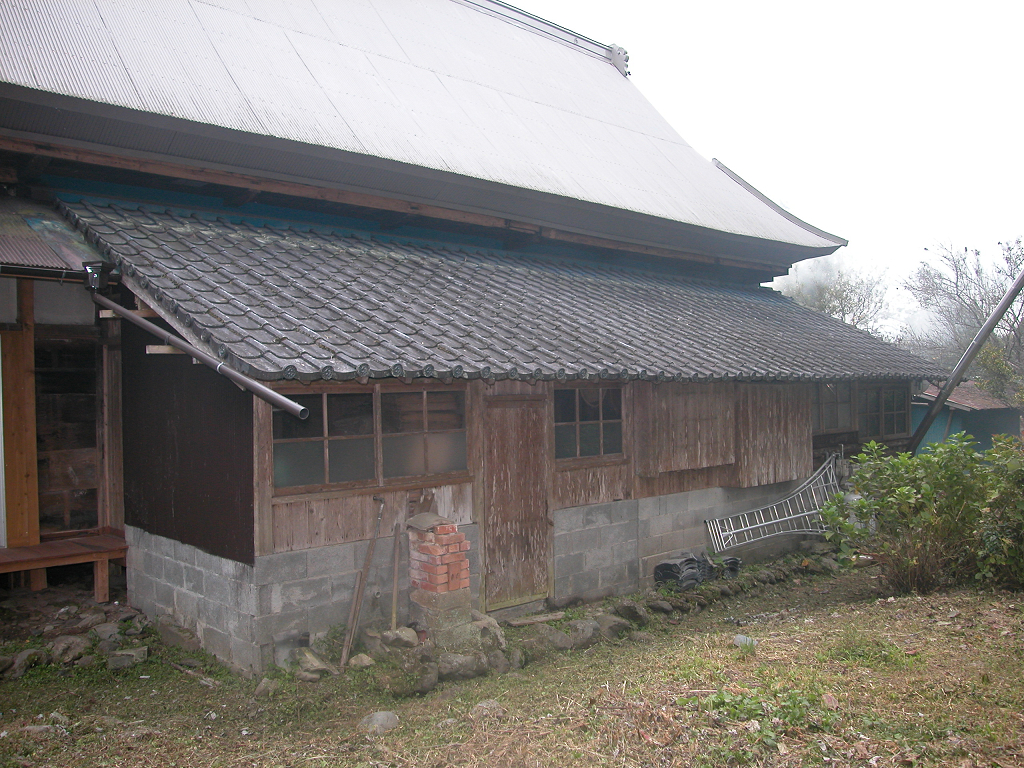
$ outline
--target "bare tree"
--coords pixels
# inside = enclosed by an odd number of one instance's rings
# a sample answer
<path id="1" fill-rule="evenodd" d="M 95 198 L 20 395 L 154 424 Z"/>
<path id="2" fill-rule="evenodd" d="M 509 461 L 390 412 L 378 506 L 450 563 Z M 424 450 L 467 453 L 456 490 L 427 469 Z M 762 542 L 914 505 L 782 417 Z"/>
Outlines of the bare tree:
<path id="1" fill-rule="evenodd" d="M 992 265 L 986 265 L 979 251 L 944 247 L 939 250 L 936 264 L 922 263 L 904 286 L 932 316 L 935 325 L 910 340 L 911 345 L 950 366 L 956 362 L 1024 266 L 1024 246 L 1019 238 L 1011 243 L 1001 243 L 1001 257 Z M 993 395 L 1007 399 L 1024 408 L 1024 295 L 1013 303 L 997 326 L 985 347 L 972 365 L 969 375 Z"/>
<path id="2" fill-rule="evenodd" d="M 889 316 L 884 272 L 874 276 L 844 268 L 833 260 L 819 259 L 807 265 L 797 265 L 789 277 L 778 280 L 779 290 L 802 305 L 822 312 L 876 335 L 882 335 L 879 323 Z"/>

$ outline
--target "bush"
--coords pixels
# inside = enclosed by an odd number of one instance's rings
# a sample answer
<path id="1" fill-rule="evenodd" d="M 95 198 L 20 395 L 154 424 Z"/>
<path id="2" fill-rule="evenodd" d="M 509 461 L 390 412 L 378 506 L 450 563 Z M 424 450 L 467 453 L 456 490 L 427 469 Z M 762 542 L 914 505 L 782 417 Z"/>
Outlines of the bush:
<path id="1" fill-rule="evenodd" d="M 993 447 L 985 454 L 989 465 L 989 492 L 986 505 L 980 512 L 976 533 L 979 544 L 978 569 L 977 578 L 990 580 L 1017 589 L 1024 588 L 1024 446 L 1019 440 L 1003 436 L 993 438 Z"/>
<path id="2" fill-rule="evenodd" d="M 989 473 L 971 438 L 961 433 L 928 448 L 917 456 L 906 453 L 890 455 L 882 444 L 870 442 L 854 460 L 856 467 L 852 480 L 853 487 L 862 498 L 852 502 L 836 496 L 826 507 L 825 516 L 835 527 L 852 515 L 872 536 L 867 545 L 873 547 L 891 588 L 898 593 L 925 592 L 971 577 L 977 570 L 976 530 L 982 508 L 988 497 Z"/>

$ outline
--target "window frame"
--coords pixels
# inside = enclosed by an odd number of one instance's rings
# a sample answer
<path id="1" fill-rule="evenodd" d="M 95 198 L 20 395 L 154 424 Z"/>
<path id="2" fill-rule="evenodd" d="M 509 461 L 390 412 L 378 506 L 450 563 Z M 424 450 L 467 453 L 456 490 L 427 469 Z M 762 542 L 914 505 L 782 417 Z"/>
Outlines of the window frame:
<path id="1" fill-rule="evenodd" d="M 882 442 L 909 437 L 912 431 L 912 399 L 909 382 L 905 384 L 889 383 L 881 383 L 858 387 L 856 394 L 857 401 L 856 414 L 856 425 L 859 441 L 863 443 L 874 440 Z M 885 433 L 885 419 L 887 415 L 894 415 L 900 413 L 904 414 L 905 420 L 905 429 L 901 432 Z M 877 392 L 878 410 L 869 412 L 861 410 L 861 395 L 866 392 Z M 886 410 L 886 392 L 898 391 L 903 397 L 903 409 Z M 880 430 L 879 434 L 868 434 L 862 428 L 862 419 L 866 416 L 877 416 Z"/>
<path id="2" fill-rule="evenodd" d="M 620 464 L 628 462 L 627 447 L 627 404 L 626 389 L 620 384 L 608 382 L 566 382 L 557 384 L 551 391 L 551 436 L 550 455 L 554 458 L 555 466 L 558 470 Z M 576 449 L 578 455 L 579 447 L 579 427 L 578 394 L 579 390 L 617 390 L 620 394 L 619 406 L 620 412 L 620 419 L 606 419 L 600 418 L 595 422 L 584 422 L 600 424 L 600 442 L 602 453 L 588 456 L 556 457 L 556 427 L 572 423 L 576 424 Z M 555 410 L 556 392 L 561 391 L 577 392 L 576 417 L 575 422 L 557 422 Z M 604 423 L 606 422 L 619 422 L 621 435 L 620 452 L 604 454 Z M 599 398 L 599 402 L 603 402 L 603 393 Z"/>
<path id="3" fill-rule="evenodd" d="M 831 382 L 817 382 L 812 402 L 812 435 L 842 434 L 857 431 L 859 415 L 857 411 L 858 395 L 858 388 L 855 381 L 848 380 Z M 847 402 L 849 419 L 849 424 L 845 427 L 823 428 L 825 420 L 825 407 L 830 404 L 822 395 L 826 388 L 836 385 L 846 385 L 849 389 L 849 401 Z M 842 404 L 838 398 L 833 402 L 838 407 Z"/>
<path id="4" fill-rule="evenodd" d="M 470 398 L 465 383 L 444 384 L 431 380 L 406 384 L 399 382 L 377 382 L 371 385 L 315 382 L 308 385 L 294 385 L 274 388 L 285 396 L 314 395 L 321 397 L 323 426 L 318 437 L 275 439 L 273 421 L 274 408 L 270 411 L 265 439 L 269 442 L 269 484 L 273 498 L 282 499 L 320 493 L 327 493 L 376 488 L 400 490 L 405 488 L 466 482 L 472 479 L 470 468 L 471 460 Z M 461 394 L 463 425 L 462 429 L 428 430 L 426 421 L 421 431 L 395 434 L 421 434 L 425 439 L 428 434 L 449 434 L 460 432 L 466 435 L 466 468 L 451 471 L 389 477 L 384 476 L 383 443 L 387 434 L 382 430 L 381 394 L 401 393 L 420 394 L 424 399 L 424 417 L 426 417 L 424 392 L 444 392 L 457 392 Z M 275 482 L 274 445 L 285 442 L 319 442 L 323 444 L 324 480 L 329 480 L 329 442 L 351 438 L 373 437 L 373 476 L 367 479 L 290 486 L 277 486 Z M 372 434 L 352 436 L 329 436 L 327 424 L 327 396 L 345 394 L 370 394 L 372 398 Z"/>

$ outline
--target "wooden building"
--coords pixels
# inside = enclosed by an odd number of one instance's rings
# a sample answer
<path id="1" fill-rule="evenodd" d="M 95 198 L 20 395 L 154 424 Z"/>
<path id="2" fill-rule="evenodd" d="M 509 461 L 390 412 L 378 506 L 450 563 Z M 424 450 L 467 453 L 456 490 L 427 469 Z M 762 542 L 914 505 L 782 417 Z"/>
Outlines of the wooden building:
<path id="1" fill-rule="evenodd" d="M 778 208 L 723 165 L 702 160 L 667 124 L 625 78 L 622 52 L 490 0 L 368 3 L 276 2 L 241 10 L 186 0 L 153 11 L 146 3 L 58 3 L 30 12 L 0 8 L 0 42 L 19 56 L 0 62 L 0 182 L 17 208 L 46 202 L 64 237 L 83 238 L 94 259 L 115 267 L 101 294 L 308 409 L 305 421 L 289 415 L 126 321 L 95 313 L 72 335 L 55 348 L 32 326 L 30 275 L 0 263 L 0 289 L 8 291 L 3 374 L 7 551 L 19 550 L 18 525 L 54 520 L 81 533 L 125 532 L 131 603 L 194 626 L 208 650 L 247 669 L 265 668 L 299 635 L 345 622 L 368 540 L 382 532 L 366 588 L 368 621 L 391 612 L 391 532 L 422 498 L 459 529 L 400 551 L 398 613 L 406 621 L 412 594 L 466 590 L 484 611 L 631 591 L 648 582 L 656 561 L 705 544 L 704 522 L 777 497 L 811 473 L 816 447 L 908 435 L 911 383 L 943 375 L 934 366 L 759 286 L 797 261 L 833 252 L 845 243 Z M 95 470 L 91 484 L 61 484 L 51 469 L 67 449 Z M 94 406 L 96 443 L 78 446 L 93 422 L 64 423 L 59 397 Z M 72 288 L 88 299 L 81 262 Z M 90 492 L 96 497 L 95 517 L 81 517 Z M 0 254 L 18 243 L 0 229 Z M 66 391 L 49 390 L 59 369 Z M 34 12 L 61 23 L 33 24 Z"/>

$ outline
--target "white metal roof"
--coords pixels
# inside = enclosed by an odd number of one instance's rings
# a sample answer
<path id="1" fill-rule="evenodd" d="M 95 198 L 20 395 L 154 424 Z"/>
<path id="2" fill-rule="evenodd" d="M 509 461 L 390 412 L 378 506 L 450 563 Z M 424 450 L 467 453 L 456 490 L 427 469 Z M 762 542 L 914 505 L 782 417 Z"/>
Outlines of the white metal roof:
<path id="1" fill-rule="evenodd" d="M 0 4 L 0 81 L 48 92 L 259 135 L 351 152 L 645 214 L 719 231 L 814 248 L 832 248 L 845 243 L 780 211 L 733 176 L 698 155 L 610 62 L 601 45 L 493 0 L 160 0 L 52 0 L 42 3 L 7 0 Z"/>

